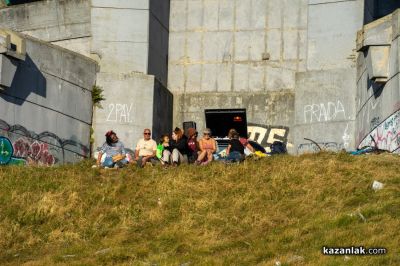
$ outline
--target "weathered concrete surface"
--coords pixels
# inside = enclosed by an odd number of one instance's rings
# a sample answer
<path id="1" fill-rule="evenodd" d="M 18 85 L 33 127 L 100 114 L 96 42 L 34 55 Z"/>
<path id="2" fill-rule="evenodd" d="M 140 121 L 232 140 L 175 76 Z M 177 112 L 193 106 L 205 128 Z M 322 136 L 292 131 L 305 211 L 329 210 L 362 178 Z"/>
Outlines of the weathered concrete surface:
<path id="1" fill-rule="evenodd" d="M 127 74 L 122 74 L 100 73 L 97 80 L 98 84 L 102 84 L 103 88 L 109 88 L 104 91 L 104 95 L 107 100 L 102 103 L 103 109 L 96 108 L 95 121 L 95 131 L 96 147 L 100 147 L 105 140 L 104 134 L 110 130 L 114 130 L 127 148 L 133 149 L 138 137 L 140 137 L 144 128 L 151 128 L 153 121 L 153 97 L 154 77 L 139 73 L 133 73 Z"/>
<path id="2" fill-rule="evenodd" d="M 171 0 L 170 34 L 169 77 L 169 88 L 175 93 L 245 91 L 259 92 L 286 89 L 294 89 L 294 75 L 296 71 L 305 70 L 306 51 L 307 1 L 298 1 L 264 0 L 260 1 L 242 0 L 229 1 L 225 0 L 190 1 L 184 0 Z"/>
<path id="3" fill-rule="evenodd" d="M 90 1 L 86 0 L 50 0 L 46 1 L 39 1 L 21 5 L 11 6 L 0 10 L 0 27 L 6 28 L 32 36 L 44 41 L 48 41 L 65 48 L 82 54 L 86 56 L 90 56 L 91 25 L 90 6 Z"/>
<path id="4" fill-rule="evenodd" d="M 354 148 L 354 122 L 356 113 L 355 110 L 355 100 L 356 92 L 354 86 L 356 73 L 355 69 L 335 69 L 337 70 L 311 71 L 297 74 L 297 83 L 295 103 L 294 145 L 298 153 L 309 152 L 313 151 L 315 147 L 303 138 L 308 138 L 314 140 L 322 146 L 331 150 L 335 147 L 339 150 L 344 149 L 350 149 Z"/>
<path id="5" fill-rule="evenodd" d="M 363 0 L 332 1 L 322 0 L 314 0 L 309 1 L 308 22 L 308 42 L 307 65 L 307 70 L 319 70 L 345 68 L 354 68 L 355 64 L 356 52 L 355 47 L 357 32 L 363 25 Z"/>
<path id="6" fill-rule="evenodd" d="M 373 137 L 378 147 L 386 150 L 399 152 L 400 142 L 400 117 L 399 113 L 400 105 L 400 87 L 399 74 L 400 70 L 399 57 L 399 38 L 398 33 L 400 30 L 400 10 L 375 22 L 365 25 L 358 37 L 358 43 L 359 51 L 357 69 L 358 74 L 357 89 L 357 129 L 356 144 L 360 147 L 371 145 L 375 145 L 370 136 Z M 388 78 L 379 80 L 374 79 L 375 73 L 383 70 L 389 69 Z M 388 52 L 385 56 L 377 57 L 371 57 L 371 54 L 377 49 L 381 50 L 382 47 L 387 48 Z M 385 35 L 385 40 L 380 37 L 385 32 L 391 33 L 389 37 Z M 365 41 L 365 36 L 371 36 L 368 42 Z"/>
<path id="7" fill-rule="evenodd" d="M 0 10 L 0 27 L 7 28 L 33 36 L 45 41 L 58 41 L 68 39 L 73 39 L 86 37 L 90 36 L 90 1 L 84 0 L 70 0 L 66 1 L 56 0 L 50 0 L 48 1 L 39 1 L 21 5 L 11 6 Z"/>
<path id="8" fill-rule="evenodd" d="M 283 90 L 265 93 L 242 93 L 238 92 L 232 93 L 198 93 L 184 94 L 177 96 L 175 95 L 174 115 L 179 116 L 174 119 L 181 121 L 195 121 L 200 132 L 205 128 L 205 109 L 246 108 L 247 114 L 247 120 L 249 124 L 249 132 L 253 132 L 253 138 L 257 138 L 255 134 L 264 132 L 263 137 L 257 140 L 267 147 L 271 145 L 274 134 L 269 135 L 265 135 L 265 131 L 269 131 L 276 129 L 282 129 L 284 131 L 281 135 L 285 143 L 291 143 L 291 133 L 289 128 L 293 124 L 294 94 L 291 90 Z"/>
<path id="9" fill-rule="evenodd" d="M 10 87 L 6 88 L 0 92 L 0 115 L 1 135 L 5 136 L 11 140 L 17 151 L 16 155 L 42 163 L 49 164 L 71 162 L 83 157 L 89 156 L 90 145 L 89 138 L 91 124 L 92 108 L 91 91 L 96 79 L 97 64 L 93 60 L 59 47 L 39 41 L 31 37 L 21 35 L 26 41 L 26 55 L 25 60 L 10 59 L 17 68 Z"/>
<path id="10" fill-rule="evenodd" d="M 171 131 L 172 117 L 172 94 L 166 89 L 167 75 L 168 41 L 168 18 L 169 6 L 168 1 L 151 1 L 147 0 L 135 1 L 113 0 L 114 1 L 93 0 L 91 18 L 92 38 L 91 53 L 97 54 L 100 65 L 100 72 L 97 79 L 97 85 L 103 88 L 106 100 L 102 104 L 104 109 L 97 109 L 94 119 L 95 135 L 95 147 L 99 147 L 104 141 L 104 133 L 111 129 L 115 130 L 128 149 L 133 149 L 138 139 L 142 137 L 143 129 L 148 128 L 153 129 L 153 138 Z"/>

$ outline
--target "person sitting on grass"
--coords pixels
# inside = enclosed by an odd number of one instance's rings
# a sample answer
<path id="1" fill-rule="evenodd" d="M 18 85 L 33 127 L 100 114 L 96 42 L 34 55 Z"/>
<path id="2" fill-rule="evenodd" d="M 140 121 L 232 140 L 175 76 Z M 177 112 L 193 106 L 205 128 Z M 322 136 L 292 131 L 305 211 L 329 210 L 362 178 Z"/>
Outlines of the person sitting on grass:
<path id="1" fill-rule="evenodd" d="M 171 154 L 169 142 L 170 142 L 169 136 L 165 134 L 161 136 L 160 143 L 157 147 L 157 159 L 158 157 L 162 165 L 167 166 L 170 164 L 170 160 Z"/>
<path id="2" fill-rule="evenodd" d="M 248 139 L 244 138 L 239 136 L 239 140 L 245 148 L 246 149 L 247 147 L 248 153 L 245 152 L 245 154 L 251 153 L 254 153 L 255 151 L 254 147 L 249 143 Z M 231 139 L 234 134 L 235 134 L 239 135 L 236 129 L 230 129 L 228 133 L 228 138 Z"/>
<path id="3" fill-rule="evenodd" d="M 182 163 L 186 163 L 188 162 L 188 158 L 187 157 L 189 152 L 188 147 L 187 138 L 183 133 L 183 132 L 180 128 L 176 127 L 172 134 L 172 139 L 170 142 L 170 150 L 172 150 L 172 155 L 171 153 L 172 161 L 172 166 L 176 166 Z"/>
<path id="4" fill-rule="evenodd" d="M 209 163 L 213 160 L 213 154 L 216 152 L 217 148 L 216 141 L 211 136 L 211 130 L 207 127 L 203 132 L 203 137 L 199 142 L 199 146 L 200 152 L 197 159 L 195 163 L 205 165 Z"/>
<path id="5" fill-rule="evenodd" d="M 199 148 L 199 144 L 197 140 L 198 133 L 197 132 L 195 128 L 188 128 L 187 132 L 188 142 L 188 146 L 189 150 L 188 159 L 189 163 L 194 163 L 196 160 L 198 156 Z"/>
<path id="6" fill-rule="evenodd" d="M 107 168 L 118 167 L 116 168 L 122 167 L 128 163 L 126 156 L 126 152 L 123 143 L 119 141 L 118 137 L 114 131 L 110 130 L 105 134 L 106 142 L 102 146 L 99 152 L 97 160 L 97 166 L 102 166 Z M 103 155 L 105 155 L 105 160 L 101 163 Z"/>
<path id="7" fill-rule="evenodd" d="M 243 161 L 245 157 L 244 152 L 244 148 L 245 148 L 239 139 L 239 135 L 237 132 L 233 133 L 232 132 L 230 139 L 228 143 L 228 146 L 226 150 L 226 154 L 227 156 L 225 160 L 228 162 L 239 162 Z"/>
<path id="8" fill-rule="evenodd" d="M 143 168 L 146 164 L 148 162 L 152 164 L 154 164 L 156 160 L 156 156 L 157 146 L 156 142 L 152 139 L 151 138 L 151 133 L 150 129 L 144 129 L 143 136 L 144 134 L 144 138 L 140 139 L 137 144 L 135 151 L 135 161 L 137 162 L 137 166 Z"/>

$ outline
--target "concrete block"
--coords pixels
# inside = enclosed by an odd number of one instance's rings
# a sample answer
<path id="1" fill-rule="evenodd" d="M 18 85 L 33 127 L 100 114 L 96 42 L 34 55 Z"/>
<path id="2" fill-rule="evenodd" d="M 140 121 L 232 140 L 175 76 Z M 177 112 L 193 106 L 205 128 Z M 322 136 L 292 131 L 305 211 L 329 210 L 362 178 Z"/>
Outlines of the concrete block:
<path id="1" fill-rule="evenodd" d="M 82 37 L 84 38 L 80 38 L 67 40 L 52 42 L 52 44 L 56 45 L 75 52 L 83 55 L 87 57 L 91 56 L 90 50 L 91 44 L 91 38 L 89 37 Z"/>
<path id="2" fill-rule="evenodd" d="M 184 60 L 185 54 L 186 38 L 186 34 L 181 32 L 170 32 L 169 47 L 168 52 L 169 50 L 169 62 L 173 62 L 175 63 Z"/>
<path id="3" fill-rule="evenodd" d="M 133 1 L 117 0 L 92 0 L 91 3 L 92 7 L 110 8 L 129 9 L 149 9 L 149 0 L 137 0 Z"/>
<path id="4" fill-rule="evenodd" d="M 249 88 L 249 66 L 246 62 L 245 64 L 235 64 L 234 67 L 234 76 L 233 87 L 234 91 L 247 91 Z"/>
<path id="5" fill-rule="evenodd" d="M 298 31 L 289 30 L 287 31 L 283 31 L 283 59 L 286 60 L 293 60 L 298 59 L 299 47 L 299 36 Z"/>
<path id="6" fill-rule="evenodd" d="M 220 0 L 219 3 L 219 30 L 233 30 L 235 24 L 234 17 L 234 7 L 235 7 L 232 0 Z"/>
<path id="7" fill-rule="evenodd" d="M 269 30 L 274 29 L 280 29 L 284 26 L 282 24 L 283 22 L 283 15 L 282 17 L 283 11 L 283 1 L 281 0 L 269 0 L 268 3 L 267 23 L 268 27 Z"/>
<path id="8" fill-rule="evenodd" d="M 202 43 L 203 33 L 201 32 L 188 32 L 186 36 L 187 36 L 187 60 L 190 62 L 198 62 L 202 61 L 202 57 L 203 53 L 202 48 L 203 48 Z"/>
<path id="9" fill-rule="evenodd" d="M 235 46 L 234 56 L 234 60 L 237 61 L 246 61 L 250 59 L 250 53 L 251 41 L 252 33 L 248 31 L 241 31 L 235 33 L 235 43 L 234 48 Z"/>
<path id="10" fill-rule="evenodd" d="M 187 26 L 187 12 L 186 14 L 187 1 L 177 0 L 172 0 L 171 2 L 170 15 L 170 32 L 185 31 Z"/>
<path id="11" fill-rule="evenodd" d="M 283 28 L 286 29 L 292 29 L 297 28 L 299 27 L 300 15 L 300 7 L 301 1 L 297 0 L 284 0 L 282 1 L 283 3 L 285 8 L 283 10 Z"/>
<path id="12" fill-rule="evenodd" d="M 0 54 L 0 85 L 4 87 L 11 87 L 13 81 L 17 70 L 18 63 L 17 59 L 12 59 L 3 54 Z"/>
<path id="13" fill-rule="evenodd" d="M 231 91 L 232 89 L 232 64 L 224 63 L 222 64 L 218 64 L 218 67 L 217 72 L 218 70 L 217 79 L 217 88 L 218 92 L 224 92 Z"/>
<path id="14" fill-rule="evenodd" d="M 266 28 L 266 24 L 267 6 L 268 0 L 254 0 L 256 1 L 252 1 L 252 7 L 251 24 L 254 29 L 264 30 Z"/>
<path id="15" fill-rule="evenodd" d="M 298 48 L 299 50 L 299 60 L 306 60 L 307 58 L 307 31 L 305 30 L 301 30 L 298 32 L 299 38 Z"/>
<path id="16" fill-rule="evenodd" d="M 267 47 L 267 51 L 270 55 L 270 60 L 272 61 L 279 60 L 281 59 L 282 41 L 282 32 L 278 29 L 274 29 L 272 30 L 268 30 L 267 33 L 267 41 L 266 45 Z"/>
<path id="17" fill-rule="evenodd" d="M 233 60 L 233 45 L 234 33 L 232 32 L 218 32 L 218 55 L 217 60 L 220 62 L 228 62 Z"/>
<path id="18" fill-rule="evenodd" d="M 4 9 L 0 9 L 0 27 L 5 27 L 20 32 L 24 32 L 30 35 L 45 41 L 57 41 L 72 38 L 86 37 L 90 35 L 90 1 L 72 0 L 70 1 L 39 1 Z"/>
<path id="19" fill-rule="evenodd" d="M 266 86 L 267 90 L 271 90 L 273 91 L 283 89 L 291 89 L 295 88 L 294 83 L 295 85 L 295 71 L 290 70 L 286 69 L 272 67 L 267 65 L 266 70 Z"/>
<path id="20" fill-rule="evenodd" d="M 201 89 L 202 69 L 202 65 L 187 65 L 187 71 L 186 86 L 185 90 L 186 92 L 190 92 L 199 91 L 200 87 Z"/>
<path id="21" fill-rule="evenodd" d="M 205 64 L 203 65 L 202 66 L 202 78 L 201 91 L 204 92 L 215 92 L 217 89 L 217 81 L 218 69 L 218 65 L 216 64 Z"/>
<path id="22" fill-rule="evenodd" d="M 204 3 L 204 28 L 208 30 L 218 30 L 218 20 L 219 1 L 217 0 L 205 0 Z"/>
<path id="23" fill-rule="evenodd" d="M 203 10 L 202 1 L 200 0 L 191 0 L 187 2 L 188 17 L 187 26 L 187 30 L 191 31 L 201 29 L 203 26 Z"/>
<path id="24" fill-rule="evenodd" d="M 179 65 L 171 63 L 169 64 L 168 79 L 168 88 L 170 88 L 171 89 L 173 93 L 179 93 L 184 91 L 185 77 L 185 69 L 184 65 Z"/>
<path id="25" fill-rule="evenodd" d="M 253 61 L 261 61 L 262 59 L 262 55 L 265 51 L 266 50 L 265 45 L 265 32 L 263 31 L 252 31 L 250 37 L 250 60 Z"/>
<path id="26" fill-rule="evenodd" d="M 119 73 L 124 73 L 134 71 L 146 73 L 148 68 L 148 44 L 146 43 L 120 42 L 117 47 L 114 42 L 98 42 L 95 49 L 90 52 L 100 55 L 101 59 L 100 64 L 100 72 Z"/>
<path id="27" fill-rule="evenodd" d="M 265 81 L 265 66 L 263 65 L 256 65 L 252 64 L 250 65 L 249 76 L 249 91 L 255 92 L 259 91 L 263 91 L 265 88 L 264 79 Z"/>
<path id="28" fill-rule="evenodd" d="M 352 59 L 347 58 L 352 55 L 355 48 L 355 37 L 358 29 L 362 28 L 363 14 L 362 1 L 347 1 L 345 2 L 334 2 L 321 5 L 309 5 L 309 28 L 308 37 L 309 41 L 308 46 L 308 69 L 312 70 L 316 70 L 338 68 L 351 68 L 353 64 Z M 346 27 L 342 27 L 345 23 Z M 329 28 L 329 31 L 324 30 Z"/>
<path id="29" fill-rule="evenodd" d="M 368 50 L 368 54 L 366 59 L 367 67 L 368 74 L 370 79 L 377 82 L 386 82 L 389 77 L 389 64 L 390 46 L 370 46 Z"/>
<path id="30" fill-rule="evenodd" d="M 236 12 L 236 20 L 235 22 L 237 31 L 238 30 L 246 30 L 253 29 L 253 27 L 251 23 L 252 21 L 252 1 L 250 0 L 235 0 Z"/>
<path id="31" fill-rule="evenodd" d="M 203 44 L 201 48 L 199 49 L 203 48 L 203 60 L 206 61 L 214 62 L 218 61 L 222 61 L 222 55 L 220 55 L 222 52 L 219 46 L 219 42 L 218 37 L 221 33 L 217 32 L 204 32 L 203 35 Z M 197 52 L 201 55 L 201 50 Z M 197 45 L 201 44 L 200 41 Z"/>
<path id="32" fill-rule="evenodd" d="M 91 12 L 92 22 L 91 26 L 93 38 L 93 43 L 95 44 L 99 42 L 110 41 L 114 42 L 114 45 L 119 42 L 147 42 L 148 40 L 149 10 L 123 9 L 101 8 L 92 8 L 92 14 Z"/>

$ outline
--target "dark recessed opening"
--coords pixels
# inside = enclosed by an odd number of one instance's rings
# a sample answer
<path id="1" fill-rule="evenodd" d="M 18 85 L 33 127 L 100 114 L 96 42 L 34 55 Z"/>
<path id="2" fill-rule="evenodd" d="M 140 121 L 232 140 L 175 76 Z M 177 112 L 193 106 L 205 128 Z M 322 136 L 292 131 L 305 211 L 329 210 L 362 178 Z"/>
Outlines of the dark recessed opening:
<path id="1" fill-rule="evenodd" d="M 205 111 L 206 123 L 206 127 L 211 129 L 213 137 L 223 138 L 227 136 L 229 130 L 233 128 L 237 130 L 240 136 L 247 138 L 247 124 L 246 109 L 207 109 Z"/>

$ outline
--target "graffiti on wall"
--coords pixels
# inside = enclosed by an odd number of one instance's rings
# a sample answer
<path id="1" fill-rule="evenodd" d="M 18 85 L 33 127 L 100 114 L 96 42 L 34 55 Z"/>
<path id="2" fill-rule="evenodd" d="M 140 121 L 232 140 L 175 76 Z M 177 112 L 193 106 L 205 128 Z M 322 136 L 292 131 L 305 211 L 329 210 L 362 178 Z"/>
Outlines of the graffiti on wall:
<path id="1" fill-rule="evenodd" d="M 0 137 L 2 137 L 3 143 L 3 147 L 9 147 L 3 151 L 3 154 L 10 153 L 10 145 L 12 148 L 11 157 L 7 164 L 9 164 L 16 160 L 25 160 L 28 164 L 49 165 L 60 164 L 68 162 L 74 162 L 89 156 L 89 148 L 76 141 L 62 139 L 53 133 L 49 132 L 43 132 L 39 134 L 29 131 L 24 127 L 20 125 L 10 125 L 6 122 L 0 119 Z"/>
<path id="2" fill-rule="evenodd" d="M 305 123 L 324 122 L 331 121 L 339 119 L 347 119 L 345 110 L 344 106 L 340 100 L 336 100 L 338 101 L 324 103 L 305 105 L 304 108 L 304 119 Z"/>
<path id="3" fill-rule="evenodd" d="M 303 143 L 298 145 L 297 150 L 298 148 L 298 153 L 302 154 L 303 153 L 310 153 L 319 152 L 322 150 L 336 152 L 345 149 L 345 147 L 344 143 L 330 142 L 319 142 L 316 144 L 311 142 L 309 143 Z"/>
<path id="4" fill-rule="evenodd" d="M 14 153 L 14 149 L 12 144 L 10 140 L 8 138 L 0 136 L 0 165 L 22 165 L 26 164 L 26 160 L 25 159 L 16 157 Z"/>
<path id="5" fill-rule="evenodd" d="M 284 144 L 288 145 L 289 128 L 284 126 L 276 126 L 264 125 L 249 123 L 248 128 L 249 139 L 255 141 L 265 148 L 267 152 L 270 152 L 270 147 L 275 141 L 279 141 L 284 143 Z"/>
<path id="6" fill-rule="evenodd" d="M 106 109 L 107 115 L 106 121 L 108 122 L 123 123 L 132 123 L 133 121 L 131 116 L 131 112 L 133 107 L 133 104 L 128 105 L 128 104 L 111 103 L 109 104 L 108 104 Z"/>
<path id="7" fill-rule="evenodd" d="M 384 150 L 397 153 L 400 152 L 400 110 L 399 110 L 390 116 L 380 124 L 363 139 L 357 148 L 361 148 L 367 146 L 375 146 L 375 144 L 371 138 L 372 137 L 375 141 L 378 148 Z"/>

